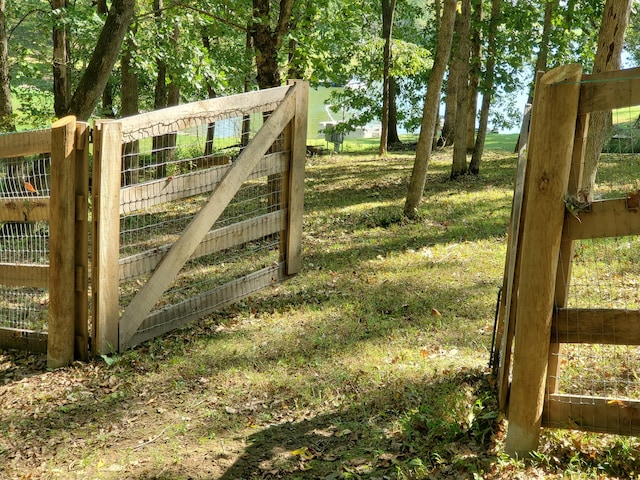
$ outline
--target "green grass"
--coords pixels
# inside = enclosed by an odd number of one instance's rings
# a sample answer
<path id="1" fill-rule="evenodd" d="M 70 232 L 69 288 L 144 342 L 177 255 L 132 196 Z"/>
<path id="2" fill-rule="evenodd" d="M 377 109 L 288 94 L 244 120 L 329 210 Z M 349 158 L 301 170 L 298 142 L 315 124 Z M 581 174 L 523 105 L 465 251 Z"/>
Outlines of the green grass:
<path id="1" fill-rule="evenodd" d="M 121 355 L 44 374 L 33 368 L 34 358 L 1 355 L 0 419 L 0 477 L 138 479 L 216 478 L 226 480 L 269 478 L 301 479 L 556 478 L 625 478 L 640 470 L 637 440 L 563 431 L 545 431 L 537 456 L 516 462 L 503 456 L 505 424 L 497 411 L 493 381 L 486 372 L 497 291 L 501 285 L 516 158 L 505 150 L 486 153 L 479 176 L 449 180 L 450 148 L 434 154 L 427 181 L 424 201 L 416 221 L 403 220 L 402 211 L 414 154 L 392 153 L 382 159 L 370 153 L 316 157 L 307 160 L 302 270 L 299 275 L 184 329 L 147 343 Z"/>

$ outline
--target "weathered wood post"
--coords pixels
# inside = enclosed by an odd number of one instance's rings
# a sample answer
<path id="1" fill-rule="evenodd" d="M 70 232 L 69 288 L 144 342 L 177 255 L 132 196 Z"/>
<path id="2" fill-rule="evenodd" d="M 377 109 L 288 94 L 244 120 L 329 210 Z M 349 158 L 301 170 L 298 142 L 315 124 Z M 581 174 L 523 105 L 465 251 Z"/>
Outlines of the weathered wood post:
<path id="1" fill-rule="evenodd" d="M 524 213 L 518 286 L 518 308 L 516 317 L 512 380 L 508 413 L 509 422 L 505 451 L 512 456 L 525 456 L 538 448 L 544 398 L 556 275 L 565 209 L 564 198 L 566 194 L 574 140 L 582 70 L 580 65 L 573 64 L 559 67 L 545 74 L 538 83 L 534 103 L 527 164 L 528 171 L 523 202 Z"/>
<path id="2" fill-rule="evenodd" d="M 289 177 L 287 192 L 288 224 L 286 246 L 286 271 L 287 275 L 299 273 L 302 266 L 302 233 L 304 202 L 304 183 L 306 156 L 307 122 L 308 98 L 309 86 L 307 82 L 299 80 L 293 80 L 289 83 L 295 85 L 295 113 L 291 125 L 291 161 L 288 173 Z"/>
<path id="3" fill-rule="evenodd" d="M 57 368 L 70 364 L 74 359 L 75 325 L 75 255 L 73 238 L 75 237 L 75 151 L 76 117 L 68 116 L 54 123 L 51 132 L 51 164 L 50 237 L 49 293 L 50 297 L 47 360 L 48 368 Z"/>
<path id="4" fill-rule="evenodd" d="M 96 354 L 105 354 L 119 351 L 119 283 L 120 205 L 122 134 L 122 126 L 120 122 L 105 121 L 95 124 L 94 158 L 92 186 L 93 186 L 92 286 L 93 304 L 94 349 Z"/>
<path id="5" fill-rule="evenodd" d="M 76 285 L 75 294 L 75 357 L 80 360 L 87 361 L 89 357 L 88 352 L 89 341 L 88 322 L 88 279 L 89 265 L 88 246 L 89 238 L 88 234 L 89 156 L 89 125 L 84 122 L 76 122 L 75 173 L 75 225 L 74 240 Z"/>

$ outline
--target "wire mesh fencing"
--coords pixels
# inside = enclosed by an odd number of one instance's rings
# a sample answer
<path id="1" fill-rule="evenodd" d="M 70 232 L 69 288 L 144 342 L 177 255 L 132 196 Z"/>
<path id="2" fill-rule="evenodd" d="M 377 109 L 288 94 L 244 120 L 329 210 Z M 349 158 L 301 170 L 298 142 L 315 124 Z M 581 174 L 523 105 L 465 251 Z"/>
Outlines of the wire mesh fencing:
<path id="1" fill-rule="evenodd" d="M 0 159 L 0 207 L 3 213 L 0 222 L 0 265 L 13 269 L 34 266 L 46 267 L 49 263 L 49 223 L 45 220 L 39 220 L 38 212 L 42 207 L 50 193 L 50 183 L 51 157 L 47 154 L 41 154 Z M 41 287 L 16 285 L 8 277 L 6 282 L 0 283 L 0 343 L 8 346 L 21 344 L 20 340 L 32 335 L 37 336 L 47 333 L 49 296 L 47 288 Z M 27 348 L 42 352 L 46 347 L 46 342 L 28 342 Z"/>
<path id="2" fill-rule="evenodd" d="M 640 341 L 625 327 L 636 323 L 640 309 L 640 238 L 636 235 L 608 235 L 604 238 L 587 238 L 574 241 L 571 257 L 560 260 L 571 263 L 570 277 L 564 280 L 567 291 L 567 309 L 559 312 L 556 321 L 562 331 L 572 330 L 577 341 L 564 344 L 560 350 L 552 353 L 559 368 L 550 372 L 550 382 L 555 385 L 562 401 L 589 412 L 587 422 L 611 433 L 629 433 L 633 431 L 625 414 L 629 410 L 627 402 L 640 400 Z M 600 156 L 595 185 L 591 193 L 593 203 L 585 209 L 597 208 L 600 202 L 618 201 L 617 207 L 622 213 L 638 207 L 638 177 L 640 173 L 640 157 L 635 140 L 638 135 L 638 109 L 623 108 L 613 113 L 613 129 L 605 141 L 604 153 Z M 616 217 L 614 208 L 607 221 L 618 231 L 625 231 L 624 223 L 629 217 L 622 215 Z M 608 410 L 619 409 L 615 420 L 588 408 L 601 402 Z M 552 343 L 567 339 L 555 337 L 552 332 Z M 574 192 L 580 188 L 573 185 Z M 580 212 L 576 215 L 580 223 Z"/>

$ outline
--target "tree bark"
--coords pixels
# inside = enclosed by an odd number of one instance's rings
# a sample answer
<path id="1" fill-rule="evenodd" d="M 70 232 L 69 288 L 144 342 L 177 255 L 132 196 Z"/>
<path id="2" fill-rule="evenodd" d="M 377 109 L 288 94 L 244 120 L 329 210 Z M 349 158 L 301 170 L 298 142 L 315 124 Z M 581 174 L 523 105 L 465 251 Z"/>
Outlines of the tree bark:
<path id="1" fill-rule="evenodd" d="M 397 83 L 395 77 L 390 74 L 389 81 L 389 117 L 387 137 L 387 146 L 401 145 L 401 141 L 398 134 L 397 113 L 397 107 L 396 103 L 397 93 Z"/>
<path id="2" fill-rule="evenodd" d="M 458 33 L 460 28 L 461 16 L 458 12 L 455 19 L 454 34 L 451 50 L 445 96 L 445 106 L 444 119 L 438 146 L 449 146 L 454 144 L 455 124 L 457 109 L 457 95 L 459 70 L 462 66 L 458 60 L 458 55 L 460 39 Z"/>
<path id="3" fill-rule="evenodd" d="M 598 40 L 598 44 L 594 62 L 593 73 L 597 73 L 619 69 L 621 65 L 621 55 L 624 44 L 624 36 L 629 20 L 632 0 L 606 0 Z M 591 202 L 595 184 L 598 162 L 604 143 L 612 125 L 611 111 L 591 112 L 589 123 L 589 133 L 585 148 L 585 158 L 582 182 L 579 189 L 586 198 Z"/>
<path id="4" fill-rule="evenodd" d="M 549 47 L 550 39 L 553 26 L 552 23 L 553 15 L 554 11 L 558 5 L 559 0 L 546 0 L 543 23 L 543 29 L 538 54 L 534 68 L 534 81 L 532 81 L 529 92 L 527 103 L 533 104 L 535 81 L 537 72 L 546 72 L 547 68 Z"/>
<path id="5" fill-rule="evenodd" d="M 255 55 L 258 87 L 262 89 L 280 86 L 282 82 L 279 70 L 278 53 L 288 32 L 295 0 L 279 0 L 279 13 L 276 26 L 272 28 L 270 14 L 270 0 L 253 0 L 253 14 L 254 20 L 250 28 L 250 34 L 252 38 Z"/>
<path id="6" fill-rule="evenodd" d="M 498 26 L 500 22 L 500 16 L 501 0 L 492 0 L 491 9 L 491 16 L 489 23 L 487 41 L 488 44 L 487 57 L 485 68 L 485 78 L 478 131 L 471 160 L 469 167 L 469 172 L 475 175 L 479 175 L 480 163 L 482 158 L 487 131 L 489 112 L 494 88 L 496 56 L 497 52 L 496 45 L 496 37 Z"/>
<path id="7" fill-rule="evenodd" d="M 120 51 L 121 46 L 134 14 L 135 0 L 113 0 L 106 20 L 84 75 L 82 76 L 66 111 L 67 114 L 75 114 L 79 120 L 86 121 L 91 115 L 99 101 Z"/>
<path id="8" fill-rule="evenodd" d="M 470 23 L 470 0 L 463 0 L 459 35 L 460 40 L 458 54 L 461 67 L 458 78 L 456 116 L 454 146 L 452 167 L 450 176 L 452 179 L 467 173 L 467 162 L 466 158 L 467 150 L 466 138 L 467 130 L 468 90 L 469 37 Z"/>
<path id="9" fill-rule="evenodd" d="M 5 14 L 6 4 L 6 0 L 0 0 L 0 131 L 5 132 L 10 132 L 15 131 L 15 122 L 13 117 L 12 98 L 10 87 L 10 81 L 8 57 L 8 41 L 6 31 L 6 18 Z"/>
<path id="10" fill-rule="evenodd" d="M 435 127 L 444 75 L 451 51 L 452 40 L 456 13 L 456 0 L 444 0 L 443 12 L 433 65 L 428 82 L 423 111 L 420 133 L 416 150 L 416 156 L 410 181 L 407 198 L 404 208 L 404 216 L 415 219 L 418 207 L 422 200 L 431 153 Z"/>
<path id="11" fill-rule="evenodd" d="M 57 117 L 62 117 L 67 110 L 71 97 L 71 84 L 69 63 L 68 42 L 66 31 L 62 18 L 65 14 L 64 9 L 67 9 L 67 0 L 52 0 L 51 5 L 53 12 L 60 12 L 55 15 L 57 21 L 54 24 L 52 35 L 53 43 L 53 80 L 54 102 L 54 110 Z"/>
<path id="12" fill-rule="evenodd" d="M 478 93 L 481 71 L 482 36 L 481 27 L 483 14 L 482 9 L 482 0 L 473 0 L 471 24 L 471 45 L 470 49 L 471 55 L 469 66 L 469 82 L 468 99 L 467 124 L 467 137 L 466 146 L 468 152 L 472 152 L 474 148 L 476 129 L 476 121 L 478 97 Z"/>
<path id="13" fill-rule="evenodd" d="M 392 34 L 393 20 L 396 0 L 382 0 L 382 37 L 384 41 L 383 58 L 383 90 L 382 103 L 381 126 L 381 133 L 379 149 L 380 156 L 387 154 L 387 147 L 389 123 L 390 97 L 390 73 L 392 57 Z"/>
<path id="14" fill-rule="evenodd" d="M 120 90 L 121 102 L 121 115 L 125 117 L 137 114 L 139 111 L 139 91 L 138 74 L 135 68 L 132 64 L 133 60 L 133 53 L 135 48 L 133 37 L 129 36 L 124 43 L 124 47 L 121 59 L 121 86 Z M 123 185 L 137 184 L 139 181 L 139 141 L 137 140 L 123 146 L 123 177 L 122 181 Z M 135 35 L 137 27 L 134 23 L 131 28 L 131 35 Z"/>

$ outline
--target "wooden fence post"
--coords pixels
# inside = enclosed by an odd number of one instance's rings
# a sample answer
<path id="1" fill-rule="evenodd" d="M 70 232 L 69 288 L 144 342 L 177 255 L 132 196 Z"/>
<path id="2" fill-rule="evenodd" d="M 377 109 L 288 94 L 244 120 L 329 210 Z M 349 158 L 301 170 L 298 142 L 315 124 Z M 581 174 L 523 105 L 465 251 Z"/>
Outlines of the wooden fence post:
<path id="1" fill-rule="evenodd" d="M 51 135 L 51 188 L 50 211 L 50 257 L 49 280 L 50 304 L 48 337 L 47 364 L 49 368 L 58 368 L 69 364 L 74 360 L 75 324 L 75 259 L 74 242 L 69 240 L 74 238 L 76 212 L 75 205 L 75 150 L 76 118 L 71 115 L 53 123 Z"/>
<path id="2" fill-rule="evenodd" d="M 77 122 L 76 127 L 75 188 L 75 204 L 76 208 L 74 241 L 76 278 L 75 301 L 75 355 L 77 359 L 84 361 L 89 360 L 88 349 L 89 338 L 88 325 L 88 273 L 89 269 L 88 246 L 89 239 L 88 232 L 88 213 L 89 153 L 89 125 L 84 122 Z"/>
<path id="3" fill-rule="evenodd" d="M 96 354 L 106 354 L 118 351 L 119 345 L 119 282 L 120 206 L 122 126 L 119 122 L 104 121 L 95 124 L 94 159 L 92 184 L 93 188 L 92 285 L 94 340 L 94 350 Z"/>
<path id="4" fill-rule="evenodd" d="M 508 412 L 508 431 L 506 441 L 506 452 L 512 456 L 526 456 L 538 447 L 543 408 L 556 275 L 565 209 L 564 199 L 567 189 L 575 132 L 580 90 L 581 66 L 573 64 L 559 67 L 545 74 L 538 83 L 534 104 L 527 165 L 528 171 L 523 203 L 525 216 L 522 226 L 521 258 L 518 285 L 518 308 L 516 316 L 513 370 Z"/>
<path id="5" fill-rule="evenodd" d="M 288 195 L 288 222 L 286 248 L 286 275 L 292 275 L 300 272 L 302 265 L 302 236 L 304 201 L 304 182 L 306 158 L 307 123 L 309 86 L 307 82 L 299 80 L 290 80 L 290 84 L 295 84 L 295 113 L 292 122 L 291 155 L 291 162 L 289 170 Z"/>

